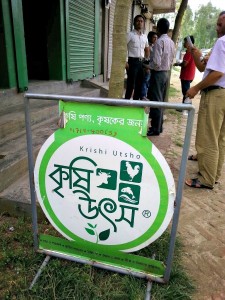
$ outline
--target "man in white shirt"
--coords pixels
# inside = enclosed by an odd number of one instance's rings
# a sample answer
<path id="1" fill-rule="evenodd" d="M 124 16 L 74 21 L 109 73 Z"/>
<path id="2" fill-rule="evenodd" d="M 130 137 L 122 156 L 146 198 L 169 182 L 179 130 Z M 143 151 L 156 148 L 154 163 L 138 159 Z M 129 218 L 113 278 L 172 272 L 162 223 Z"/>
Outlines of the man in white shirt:
<path id="1" fill-rule="evenodd" d="M 128 33 L 127 36 L 128 61 L 126 65 L 127 75 L 127 84 L 125 96 L 125 99 L 130 99 L 132 95 L 134 100 L 139 100 L 141 96 L 141 91 L 143 76 L 143 72 L 142 63 L 144 59 L 149 57 L 149 47 L 148 42 L 147 35 L 143 33 L 145 22 L 144 17 L 138 14 L 134 19 L 134 30 Z"/>
<path id="2" fill-rule="evenodd" d="M 217 33 L 218 39 L 215 44 L 210 55 L 207 63 L 205 67 L 205 71 L 203 76 L 203 80 L 196 85 L 190 88 L 187 92 L 187 96 L 193 98 L 201 90 L 201 95 L 196 136 L 196 145 L 198 165 L 199 168 L 198 177 L 193 179 L 187 179 L 185 183 L 190 187 L 197 188 L 204 188 L 213 189 L 215 183 L 217 183 L 221 175 L 225 154 L 225 58 L 225 10 L 219 14 L 217 25 Z"/>
<path id="3" fill-rule="evenodd" d="M 168 35 L 169 28 L 170 24 L 168 20 L 162 17 L 157 23 L 157 33 L 159 37 L 157 41 L 154 46 L 153 51 L 152 57 L 150 57 L 150 68 L 151 72 L 150 83 L 147 98 L 151 101 L 155 101 L 164 102 L 169 78 L 169 71 L 171 67 L 175 53 L 175 47 L 174 43 Z M 148 131 L 147 135 L 149 136 L 158 135 L 162 132 L 163 114 L 162 110 L 158 108 L 151 108 L 150 110 L 151 126 Z"/>

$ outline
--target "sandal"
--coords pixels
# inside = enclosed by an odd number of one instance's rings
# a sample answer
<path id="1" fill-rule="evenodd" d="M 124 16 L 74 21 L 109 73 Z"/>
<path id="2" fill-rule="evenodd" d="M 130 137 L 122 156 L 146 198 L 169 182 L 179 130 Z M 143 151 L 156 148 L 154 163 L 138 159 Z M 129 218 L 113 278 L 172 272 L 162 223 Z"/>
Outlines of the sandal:
<path id="1" fill-rule="evenodd" d="M 201 176 L 202 176 L 200 172 L 198 170 L 197 174 Z M 220 181 L 215 181 L 215 184 L 218 184 L 219 182 Z"/>
<path id="2" fill-rule="evenodd" d="M 197 157 L 194 155 L 190 155 L 189 157 L 188 155 L 188 160 L 195 161 L 197 161 Z"/>
<path id="3" fill-rule="evenodd" d="M 204 185 L 200 182 L 198 178 L 193 178 L 195 179 L 189 179 L 185 181 L 185 184 L 190 187 L 196 188 L 200 188 L 213 189 L 213 187 L 211 187 Z"/>

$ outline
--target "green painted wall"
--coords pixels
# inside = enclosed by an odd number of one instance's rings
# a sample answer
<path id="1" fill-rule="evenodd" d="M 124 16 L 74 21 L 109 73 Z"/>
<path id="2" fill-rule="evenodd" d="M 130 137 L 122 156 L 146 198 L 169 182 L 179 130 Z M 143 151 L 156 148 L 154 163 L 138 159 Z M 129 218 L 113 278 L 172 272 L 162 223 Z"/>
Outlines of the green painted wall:
<path id="1" fill-rule="evenodd" d="M 1 89 L 6 88 L 11 88 L 16 87 L 16 73 L 15 69 L 14 50 L 12 30 L 11 18 L 9 1 L 4 0 L 0 0 L 0 87 Z"/>

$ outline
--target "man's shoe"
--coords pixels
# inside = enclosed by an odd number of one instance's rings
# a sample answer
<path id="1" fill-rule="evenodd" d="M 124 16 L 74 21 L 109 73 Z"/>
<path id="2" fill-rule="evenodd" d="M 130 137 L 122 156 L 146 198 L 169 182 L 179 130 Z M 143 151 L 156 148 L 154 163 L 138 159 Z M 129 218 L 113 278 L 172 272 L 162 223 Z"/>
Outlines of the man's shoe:
<path id="1" fill-rule="evenodd" d="M 150 130 L 147 132 L 147 136 L 159 136 L 160 134 L 158 131 Z"/>
<path id="2" fill-rule="evenodd" d="M 142 97 L 141 100 L 145 101 L 149 101 L 150 100 L 146 97 Z"/>

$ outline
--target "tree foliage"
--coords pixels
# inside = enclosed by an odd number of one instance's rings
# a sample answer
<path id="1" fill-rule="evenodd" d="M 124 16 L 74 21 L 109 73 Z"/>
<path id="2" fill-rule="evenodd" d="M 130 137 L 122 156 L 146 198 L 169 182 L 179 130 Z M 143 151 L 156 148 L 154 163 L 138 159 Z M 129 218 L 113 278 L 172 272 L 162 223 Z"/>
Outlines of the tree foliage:
<path id="1" fill-rule="evenodd" d="M 195 38 L 195 45 L 199 48 L 205 48 L 207 49 L 212 47 L 215 42 L 216 38 L 216 24 L 217 20 L 220 10 L 212 6 L 211 2 L 209 2 L 205 5 L 201 5 L 194 15 L 189 6 L 188 6 L 183 19 L 181 29 L 181 33 L 180 38 L 182 39 L 188 35 L 193 35 Z"/>
<path id="2" fill-rule="evenodd" d="M 193 34 L 194 22 L 194 17 L 193 12 L 190 7 L 191 6 L 187 5 L 187 8 L 184 15 L 181 25 L 181 38 L 183 38 L 189 35 L 191 35 Z"/>

